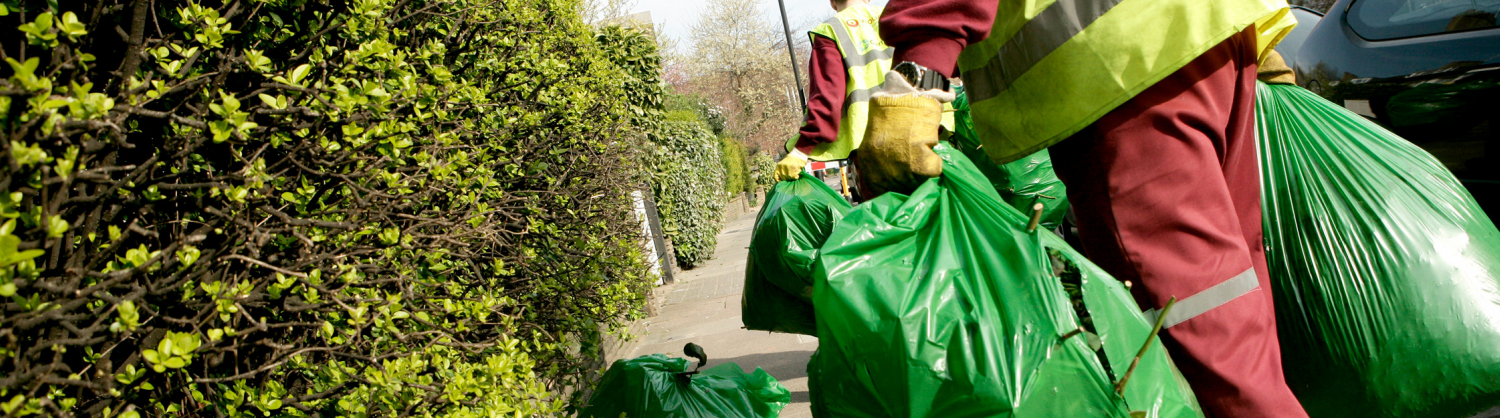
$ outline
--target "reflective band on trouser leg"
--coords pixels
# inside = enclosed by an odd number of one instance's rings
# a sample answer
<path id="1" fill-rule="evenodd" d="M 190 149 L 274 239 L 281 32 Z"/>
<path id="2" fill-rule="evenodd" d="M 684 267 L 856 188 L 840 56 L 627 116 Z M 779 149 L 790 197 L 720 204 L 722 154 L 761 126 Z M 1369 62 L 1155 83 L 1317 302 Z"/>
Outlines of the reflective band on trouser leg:
<path id="1" fill-rule="evenodd" d="M 1237 275 L 1186 298 L 1178 300 L 1163 322 L 1163 327 L 1168 328 L 1184 322 L 1247 294 L 1259 287 L 1259 283 L 1255 270 L 1251 268 Z M 1149 321 L 1154 322 L 1160 314 L 1161 309 L 1152 309 L 1144 313 Z"/>

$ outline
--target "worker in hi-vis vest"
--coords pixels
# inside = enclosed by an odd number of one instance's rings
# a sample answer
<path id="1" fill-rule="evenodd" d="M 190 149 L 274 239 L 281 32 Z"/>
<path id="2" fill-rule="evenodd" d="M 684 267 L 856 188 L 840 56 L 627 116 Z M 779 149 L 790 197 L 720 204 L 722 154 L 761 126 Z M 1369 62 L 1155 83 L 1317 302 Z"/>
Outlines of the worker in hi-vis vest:
<path id="1" fill-rule="evenodd" d="M 790 181 L 798 178 L 809 160 L 826 161 L 845 159 L 858 147 L 865 132 L 870 94 L 880 84 L 891 67 L 892 50 L 880 40 L 877 27 L 882 8 L 870 5 L 868 0 L 831 0 L 830 4 L 838 12 L 835 16 L 820 24 L 809 32 L 812 48 L 809 66 L 809 93 L 805 123 L 796 136 L 786 144 L 788 155 L 778 163 L 775 172 L 778 181 Z"/>
<path id="2" fill-rule="evenodd" d="M 891 0 L 880 18 L 880 35 L 895 49 L 893 70 L 870 101 L 868 131 L 858 149 L 857 168 L 873 191 L 909 192 L 924 180 L 942 174 L 942 160 L 930 149 L 937 141 L 942 102 L 951 100 L 946 77 L 961 76 L 984 151 L 995 161 L 1003 164 L 1048 147 L 1056 173 L 1066 186 L 1085 254 L 1117 279 L 1133 282 L 1132 292 L 1151 318 L 1174 296 L 1178 302 L 1164 319 L 1163 340 L 1209 417 L 1308 417 L 1284 380 L 1263 246 L 1254 110 L 1258 66 L 1294 23 L 1285 0 Z"/>

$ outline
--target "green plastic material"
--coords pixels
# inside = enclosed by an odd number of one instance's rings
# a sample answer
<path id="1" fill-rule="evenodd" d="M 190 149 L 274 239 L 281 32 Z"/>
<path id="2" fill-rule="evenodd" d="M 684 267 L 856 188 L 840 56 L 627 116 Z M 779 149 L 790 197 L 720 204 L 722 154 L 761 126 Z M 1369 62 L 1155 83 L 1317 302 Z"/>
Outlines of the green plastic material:
<path id="1" fill-rule="evenodd" d="M 589 405 L 582 409 L 578 418 L 736 418 L 775 418 L 790 400 L 790 392 L 759 367 L 749 374 L 733 363 L 727 363 L 703 370 L 687 379 L 678 378 L 673 374 L 690 370 L 690 360 L 654 354 L 633 359 L 617 360 L 602 377 Z"/>
<path id="2" fill-rule="evenodd" d="M 817 335 L 811 298 L 812 290 L 812 267 L 818 248 L 823 244 L 834 226 L 852 207 L 844 198 L 821 181 L 804 173 L 798 180 L 778 183 L 768 192 L 754 227 L 747 264 L 742 304 L 742 321 L 747 329 L 813 335 Z"/>
<path id="3" fill-rule="evenodd" d="M 1116 395 L 1113 386 L 1147 338 L 1151 327 L 1121 284 L 1094 266 L 1049 231 L 1025 232 L 1028 218 L 1004 203 L 975 165 L 953 148 L 941 144 L 935 149 L 945 162 L 943 177 L 929 180 L 909 196 L 888 193 L 854 208 L 834 229 L 815 262 L 815 301 L 820 347 L 807 369 L 815 417 L 1128 417 L 1136 410 L 1149 417 L 1202 417 L 1194 396 L 1156 339 L 1127 384 L 1125 398 Z M 1062 338 L 1081 325 L 1050 259 L 1049 248 L 1076 267 L 1081 275 L 1081 291 L 1109 364 L 1106 370 L 1085 334 Z"/>
<path id="4" fill-rule="evenodd" d="M 951 141 L 988 179 L 1004 201 L 1028 216 L 1037 202 L 1043 204 L 1043 214 L 1040 225 L 1047 229 L 1057 228 L 1062 222 L 1069 207 L 1064 184 L 1057 177 L 1052 165 L 1049 152 L 1045 149 L 1012 162 L 998 165 L 992 162 L 981 148 L 981 142 L 974 127 L 966 94 L 959 88 L 957 98 L 953 103 L 956 132 Z"/>
<path id="5" fill-rule="evenodd" d="M 1312 417 L 1461 417 L 1500 403 L 1500 233 L 1464 188 L 1433 156 L 1373 123 L 1297 86 L 1259 85 L 1256 108 L 1263 173 L 1264 236 L 1275 299 L 1284 367 L 1289 384 Z"/>

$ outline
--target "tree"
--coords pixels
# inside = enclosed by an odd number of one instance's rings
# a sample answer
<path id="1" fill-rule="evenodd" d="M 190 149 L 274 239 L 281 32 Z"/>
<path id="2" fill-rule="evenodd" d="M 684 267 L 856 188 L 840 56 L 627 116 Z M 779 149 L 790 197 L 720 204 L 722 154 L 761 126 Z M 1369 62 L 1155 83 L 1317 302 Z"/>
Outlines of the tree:
<path id="1" fill-rule="evenodd" d="M 580 15 L 584 22 L 594 24 L 605 20 L 617 18 L 628 15 L 638 4 L 638 0 L 583 0 L 580 9 Z"/>
<path id="2" fill-rule="evenodd" d="M 691 32 L 691 53 L 686 59 L 687 82 L 682 87 L 690 92 L 701 95 L 724 111 L 726 118 L 725 134 L 741 138 L 753 149 L 777 149 L 794 133 L 801 120 L 801 107 L 796 96 L 796 84 L 784 54 L 784 34 L 778 25 L 762 17 L 758 12 L 759 6 L 755 0 L 711 0 L 705 3 L 705 11 Z"/>

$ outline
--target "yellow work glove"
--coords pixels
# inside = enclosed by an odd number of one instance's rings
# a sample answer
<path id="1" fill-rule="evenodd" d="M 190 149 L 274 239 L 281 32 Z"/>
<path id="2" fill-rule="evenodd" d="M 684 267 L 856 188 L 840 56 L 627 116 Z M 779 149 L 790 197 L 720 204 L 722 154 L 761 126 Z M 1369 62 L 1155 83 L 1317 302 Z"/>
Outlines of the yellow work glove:
<path id="1" fill-rule="evenodd" d="M 777 163 L 775 170 L 775 177 L 777 181 L 793 181 L 799 178 L 808 162 L 807 155 L 797 150 L 793 150 L 787 156 Z"/>
<path id="2" fill-rule="evenodd" d="M 926 179 L 942 175 L 942 159 L 931 149 L 938 143 L 943 103 L 953 101 L 954 93 L 940 90 L 918 91 L 896 72 L 887 72 L 885 89 L 872 95 L 866 133 L 858 150 L 857 167 L 866 184 L 876 196 L 887 192 L 910 193 Z"/>
<path id="3" fill-rule="evenodd" d="M 1293 70 L 1288 67 L 1279 53 L 1274 50 L 1272 50 L 1258 67 L 1257 78 L 1261 81 L 1270 84 L 1284 84 L 1295 85 L 1295 76 Z"/>

